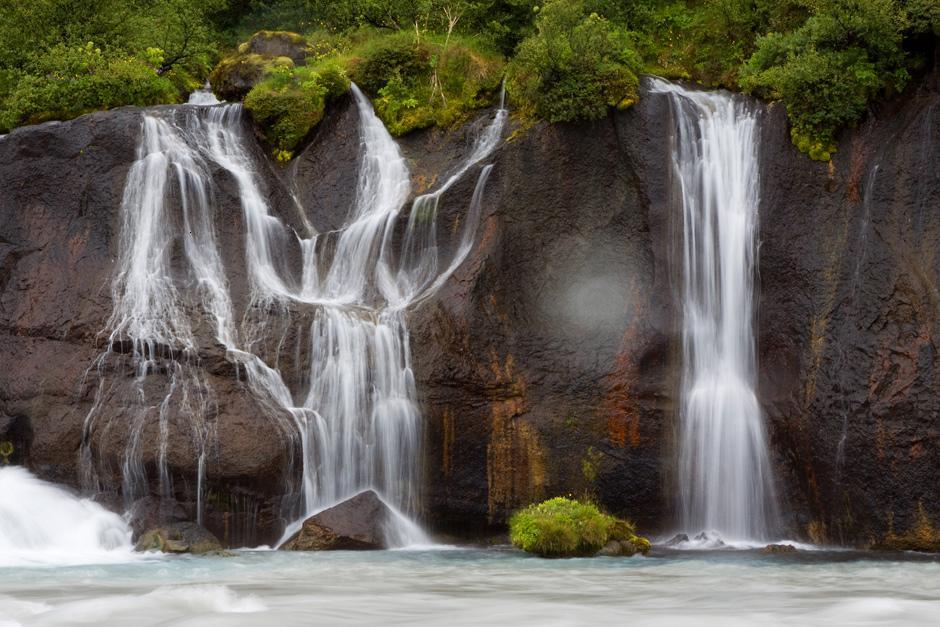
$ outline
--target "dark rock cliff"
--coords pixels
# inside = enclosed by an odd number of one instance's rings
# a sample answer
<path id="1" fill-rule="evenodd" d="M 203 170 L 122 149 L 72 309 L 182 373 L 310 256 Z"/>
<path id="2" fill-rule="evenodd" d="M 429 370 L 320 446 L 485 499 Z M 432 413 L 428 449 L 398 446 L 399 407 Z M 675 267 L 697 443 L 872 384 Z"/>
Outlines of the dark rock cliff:
<path id="1" fill-rule="evenodd" d="M 425 516 L 434 529 L 462 535 L 485 532 L 521 504 L 557 494 L 588 494 L 652 532 L 669 530 L 672 518 L 672 471 L 680 354 L 672 252 L 677 235 L 671 191 L 669 150 L 672 121 L 665 97 L 647 95 L 633 109 L 587 125 L 539 125 L 517 133 L 488 160 L 496 164 L 484 192 L 483 214 L 472 254 L 440 291 L 410 313 L 413 361 L 425 422 Z M 922 518 L 940 522 L 940 372 L 937 367 L 940 173 L 940 94 L 930 80 L 844 137 L 831 165 L 811 162 L 790 145 L 783 109 L 771 105 L 762 113 L 759 320 L 760 397 L 768 417 L 787 532 L 823 541 L 862 545 L 911 528 Z M 95 396 L 86 376 L 103 349 L 124 179 L 135 156 L 141 111 L 129 108 L 18 130 L 0 140 L 0 438 L 15 442 L 17 458 L 46 478 L 77 485 L 82 426 Z M 258 416 L 263 413 L 209 339 L 199 357 L 218 399 L 213 415 L 218 442 L 207 464 L 207 526 L 229 544 L 271 542 L 280 531 L 279 508 L 292 444 Z M 288 191 L 295 193 L 317 230 L 337 228 L 354 196 L 358 142 L 355 108 L 348 101 L 336 105 L 288 170 L 263 169 L 270 202 L 289 222 L 298 222 Z M 417 193 L 434 188 L 472 147 L 482 118 L 453 133 L 423 132 L 403 140 Z M 226 266 L 240 307 L 244 291 L 237 189 L 222 177 L 217 222 Z M 170 465 L 178 500 L 192 511 L 196 462 L 187 429 L 171 423 Z M 456 233 L 468 207 L 479 166 L 442 197 L 441 230 Z M 101 449 L 119 467 L 125 417 L 119 384 L 109 398 Z"/>

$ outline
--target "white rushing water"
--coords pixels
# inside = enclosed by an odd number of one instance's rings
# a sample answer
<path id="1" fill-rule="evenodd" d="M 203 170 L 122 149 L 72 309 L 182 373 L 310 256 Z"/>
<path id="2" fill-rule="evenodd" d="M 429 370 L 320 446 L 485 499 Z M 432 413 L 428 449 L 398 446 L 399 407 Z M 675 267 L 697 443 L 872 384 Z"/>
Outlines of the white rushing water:
<path id="1" fill-rule="evenodd" d="M 940 574 L 940 562 L 914 559 L 877 560 L 857 554 L 765 556 L 750 552 L 679 553 L 647 558 L 534 559 L 513 551 L 460 551 L 335 552 L 308 554 L 275 551 L 244 553 L 225 558 L 153 558 L 132 564 L 56 569 L 0 569 L 0 625 L 58 626 L 63 625 L 322 625 L 398 624 L 403 625 L 589 625 L 610 624 L 687 626 L 820 625 L 935 625 L 940 606 L 936 582 Z"/>
<path id="2" fill-rule="evenodd" d="M 352 88 L 360 120 L 361 154 L 356 196 L 343 228 L 331 233 L 295 233 L 270 207 L 252 156 L 241 105 L 174 108 L 145 116 L 137 159 L 128 176 L 123 204 L 118 269 L 113 285 L 114 310 L 108 326 L 108 349 L 97 362 L 98 394 L 86 422 L 82 456 L 88 489 L 100 489 L 100 461 L 93 450 L 103 428 L 97 419 L 110 397 L 107 364 L 128 353 L 136 371 L 135 409 L 130 414 L 121 490 L 127 504 L 145 494 L 152 482 L 140 451 L 149 444 L 141 441 L 148 424 L 159 424 L 159 486 L 165 497 L 174 494 L 165 454 L 170 424 L 189 423 L 199 459 L 198 493 L 202 500 L 206 457 L 212 444 L 215 398 L 199 366 L 201 350 L 194 329 L 209 323 L 218 342 L 244 375 L 245 383 L 271 415 L 258 428 L 278 428 L 299 443 L 302 482 L 290 513 L 285 540 L 307 516 L 365 489 L 375 489 L 398 514 L 392 536 L 398 545 L 430 543 L 412 519 L 418 512 L 421 424 L 410 354 L 406 309 L 437 290 L 462 262 L 473 246 L 484 187 L 492 166 L 482 166 L 453 254 L 444 260 L 438 246 L 436 212 L 443 192 L 492 153 L 502 136 L 507 111 L 501 107 L 456 172 L 435 192 L 414 200 L 401 244 L 395 244 L 395 225 L 404 211 L 411 191 L 409 169 L 397 145 L 357 87 Z M 240 200 L 249 291 L 248 311 L 236 316 L 216 236 L 217 202 L 212 170 L 220 166 L 236 183 Z M 147 376 L 155 371 L 166 372 L 170 384 L 155 397 Z M 309 338 L 293 359 L 278 350 L 288 338 Z M 281 371 L 286 365 L 304 373 L 302 385 L 291 388 Z M 182 240 L 182 255 L 174 253 Z"/>
<path id="3" fill-rule="evenodd" d="M 21 467 L 0 467 L 0 567 L 39 565 L 63 565 L 129 561 L 134 558 L 131 549 L 131 531 L 120 516 L 109 511 L 93 501 L 81 498 L 55 485 L 42 481 Z"/>
<path id="4" fill-rule="evenodd" d="M 194 90 L 190 95 L 187 104 L 198 106 L 211 106 L 221 104 L 214 94 L 208 81 L 207 81 L 202 88 Z"/>
<path id="5" fill-rule="evenodd" d="M 757 270 L 757 227 L 759 198 L 758 123 L 756 113 L 743 101 L 725 92 L 701 92 L 654 79 L 653 91 L 669 95 L 676 125 L 673 147 L 674 170 L 681 220 L 681 282 L 683 365 L 678 450 L 678 489 L 682 530 L 716 532 L 728 542 L 769 539 L 774 529 L 774 497 L 764 422 L 756 393 L 756 364 L 754 330 L 754 286 Z"/>

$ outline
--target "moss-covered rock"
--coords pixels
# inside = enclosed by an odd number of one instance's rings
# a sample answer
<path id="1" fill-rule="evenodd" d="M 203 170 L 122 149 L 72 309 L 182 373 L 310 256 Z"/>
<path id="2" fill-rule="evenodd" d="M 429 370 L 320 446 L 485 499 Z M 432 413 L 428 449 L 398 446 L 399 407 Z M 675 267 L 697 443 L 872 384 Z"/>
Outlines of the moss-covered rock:
<path id="1" fill-rule="evenodd" d="M 645 554 L 649 549 L 649 543 L 646 539 L 636 536 L 633 525 L 628 522 L 603 513 L 593 503 L 582 503 L 572 499 L 557 497 L 516 512 L 510 519 L 510 537 L 513 544 L 524 551 L 547 557 L 564 557 L 602 555 L 632 555 L 638 552 Z"/>
<path id="2" fill-rule="evenodd" d="M 290 69 L 294 67 L 294 62 L 288 57 L 267 57 L 253 53 L 240 53 L 224 59 L 214 68 L 209 77 L 209 81 L 216 96 L 222 100 L 239 101 L 243 99 L 257 83 L 261 82 L 264 77 L 274 68 L 285 68 Z"/>
<path id="3" fill-rule="evenodd" d="M 244 100 L 245 107 L 259 126 L 272 147 L 278 160 L 289 160 L 297 146 L 323 117 L 326 104 L 347 91 L 350 82 L 341 67 L 334 63 L 326 63 L 313 67 L 280 67 L 272 69 L 263 80 L 253 87 Z"/>
<path id="4" fill-rule="evenodd" d="M 178 522 L 150 529 L 141 535 L 135 546 L 135 550 L 139 552 L 154 551 L 177 554 L 224 554 L 223 547 L 217 538 L 210 532 L 196 523 L 190 522 Z"/>
<path id="5" fill-rule="evenodd" d="M 297 66 L 305 63 L 306 59 L 314 54 L 314 48 L 308 44 L 307 40 L 299 34 L 287 31 L 271 31 L 263 30 L 256 33 L 246 42 L 239 45 L 238 50 L 239 55 L 248 55 L 253 54 L 268 58 L 283 57 L 290 58 Z"/>
<path id="6" fill-rule="evenodd" d="M 764 554 L 789 554 L 796 553 L 797 549 L 793 545 L 785 544 L 767 544 L 760 552 Z"/>

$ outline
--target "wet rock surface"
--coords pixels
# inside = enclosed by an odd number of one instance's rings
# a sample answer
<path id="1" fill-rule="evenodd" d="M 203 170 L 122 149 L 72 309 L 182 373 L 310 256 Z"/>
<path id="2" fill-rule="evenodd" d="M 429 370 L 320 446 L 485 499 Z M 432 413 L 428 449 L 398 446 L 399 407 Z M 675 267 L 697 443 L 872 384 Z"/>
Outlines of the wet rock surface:
<path id="1" fill-rule="evenodd" d="M 681 354 L 674 254 L 678 229 L 669 178 L 670 113 L 665 97 L 647 95 L 633 108 L 592 124 L 538 125 L 517 134 L 494 154 L 475 246 L 469 257 L 437 294 L 409 312 L 413 366 L 425 421 L 424 512 L 432 527 L 461 537 L 492 532 L 517 507 L 556 494 L 592 492 L 606 509 L 653 533 L 673 525 L 674 438 Z M 940 214 L 935 209 L 940 198 L 940 107 L 936 79 L 930 78 L 844 136 L 831 164 L 812 163 L 791 146 L 783 108 L 769 105 L 762 114 L 758 346 L 759 395 L 769 424 L 785 528 L 796 537 L 851 546 L 916 532 L 922 522 L 940 527 L 940 379 L 936 339 L 940 330 Z M 83 423 L 95 396 L 97 361 L 104 348 L 124 181 L 135 154 L 142 112 L 124 108 L 17 130 L 0 139 L 0 354 L 0 373 L 0 425 L 16 423 L 17 453 L 43 478 L 78 486 Z M 281 533 L 296 441 L 271 424 L 207 329 L 200 329 L 199 365 L 215 393 L 211 416 L 216 442 L 206 460 L 205 524 L 228 545 L 272 543 Z M 260 168 L 271 205 L 301 233 L 305 227 L 289 194 L 296 193 L 310 223 L 320 230 L 338 229 L 355 194 L 358 133 L 354 108 L 340 101 L 288 169 Z M 421 132 L 402 140 L 417 192 L 434 188 L 472 147 L 475 120 L 458 133 Z M 127 438 L 127 396 L 133 388 L 130 360 L 108 359 L 107 408 L 92 439 L 112 473 L 101 478 L 115 492 Z M 247 298 L 238 192 L 233 180 L 220 175 L 216 228 L 239 314 Z M 192 436 L 182 419 L 170 418 L 168 456 L 174 498 L 192 519 L 197 503 Z M 440 245 L 445 259 L 460 228 L 479 172 L 478 165 L 441 198 Z M 157 491 L 155 432 L 145 430 L 143 460 Z M 166 372 L 147 375 L 155 389 L 166 388 Z M 289 383 L 303 378 L 286 366 Z"/>
<path id="2" fill-rule="evenodd" d="M 305 520 L 300 530 L 279 548 L 283 550 L 300 551 L 343 550 L 374 550 L 388 548 L 386 532 L 392 513 L 374 491 L 364 491 Z"/>
<path id="3" fill-rule="evenodd" d="M 760 552 L 764 554 L 792 554 L 797 552 L 797 550 L 794 546 L 787 544 L 767 544 Z"/>
<path id="4" fill-rule="evenodd" d="M 223 547 L 217 538 L 206 529 L 192 522 L 177 522 L 150 529 L 141 534 L 135 545 L 135 550 L 139 552 L 154 551 L 177 554 L 193 554 L 197 555 L 222 553 Z"/>

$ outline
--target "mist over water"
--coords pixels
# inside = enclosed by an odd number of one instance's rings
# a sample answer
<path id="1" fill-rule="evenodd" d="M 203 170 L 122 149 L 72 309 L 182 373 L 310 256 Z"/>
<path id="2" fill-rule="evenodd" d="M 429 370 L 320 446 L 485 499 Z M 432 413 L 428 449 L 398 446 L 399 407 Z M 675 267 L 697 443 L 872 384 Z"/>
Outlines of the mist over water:
<path id="1" fill-rule="evenodd" d="M 507 550 L 489 550 L 298 553 L 284 552 L 243 552 L 232 558 L 179 558 L 130 564 L 59 569 L 52 575 L 41 569 L 0 569 L 0 622 L 37 626 L 81 624 L 194 625 L 426 624 L 479 625 L 594 625 L 618 622 L 633 625 L 743 626 L 764 625 L 933 625 L 940 607 L 935 583 L 940 575 L 940 563 L 931 559 L 883 560 L 850 553 L 766 558 L 752 552 L 656 553 L 651 557 L 542 560 Z"/>
<path id="2" fill-rule="evenodd" d="M 127 561 L 136 558 L 131 551 L 131 531 L 121 517 L 89 499 L 83 499 L 62 488 L 38 479 L 22 467 L 0 467 L 0 567 L 48 565 L 64 565 Z M 2 602 L 0 604 L 0 618 L 3 618 Z"/>

